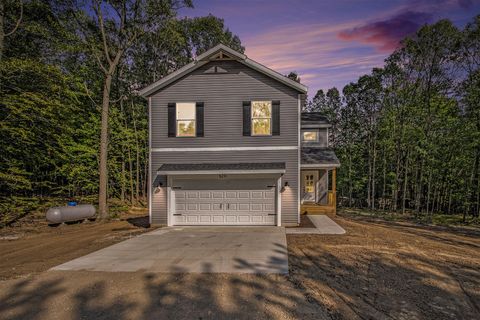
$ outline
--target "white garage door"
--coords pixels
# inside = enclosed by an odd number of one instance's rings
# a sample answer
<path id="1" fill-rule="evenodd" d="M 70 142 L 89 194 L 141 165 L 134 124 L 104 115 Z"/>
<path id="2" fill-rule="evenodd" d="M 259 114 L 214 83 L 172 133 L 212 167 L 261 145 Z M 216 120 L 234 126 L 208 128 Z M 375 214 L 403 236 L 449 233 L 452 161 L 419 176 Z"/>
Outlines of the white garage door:
<path id="1" fill-rule="evenodd" d="M 275 187 L 260 190 L 174 190 L 175 208 L 173 219 L 175 225 L 276 225 L 275 204 Z"/>

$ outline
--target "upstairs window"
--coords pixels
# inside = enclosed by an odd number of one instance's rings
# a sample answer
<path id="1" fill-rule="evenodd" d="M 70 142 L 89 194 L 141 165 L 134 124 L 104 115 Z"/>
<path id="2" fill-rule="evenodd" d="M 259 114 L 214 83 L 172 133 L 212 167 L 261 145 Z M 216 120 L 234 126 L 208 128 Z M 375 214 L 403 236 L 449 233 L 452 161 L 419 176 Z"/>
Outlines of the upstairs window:
<path id="1" fill-rule="evenodd" d="M 272 101 L 252 101 L 251 114 L 251 124 L 252 132 L 251 132 L 253 136 L 270 135 L 272 134 L 272 124 L 271 126 L 272 118 Z"/>
<path id="2" fill-rule="evenodd" d="M 310 142 L 314 142 L 318 141 L 318 132 L 316 131 L 304 131 L 303 134 L 303 141 Z"/>
<path id="3" fill-rule="evenodd" d="M 196 137 L 196 103 L 176 103 L 176 136 L 181 137 Z"/>

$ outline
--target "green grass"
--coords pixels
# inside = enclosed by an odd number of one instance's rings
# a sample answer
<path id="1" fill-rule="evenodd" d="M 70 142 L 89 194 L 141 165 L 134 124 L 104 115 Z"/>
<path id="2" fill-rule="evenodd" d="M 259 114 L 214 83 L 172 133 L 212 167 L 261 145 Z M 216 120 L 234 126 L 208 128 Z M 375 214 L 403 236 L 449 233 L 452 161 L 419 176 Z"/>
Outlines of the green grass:
<path id="1" fill-rule="evenodd" d="M 69 199 L 61 197 L 0 197 L 0 228 L 13 223 L 18 220 L 26 216 L 39 217 L 44 217 L 47 211 L 50 207 L 67 205 Z M 123 202 L 117 199 L 109 199 L 109 208 L 110 218 L 117 218 L 124 212 L 129 211 L 130 207 L 130 203 Z M 88 196 L 86 197 L 78 197 L 74 199 L 80 204 L 93 204 L 98 209 L 98 196 Z"/>
<path id="2" fill-rule="evenodd" d="M 464 223 L 462 214 L 452 214 L 450 215 L 437 213 L 432 215 L 428 215 L 424 214 L 416 215 L 412 212 L 407 212 L 404 214 L 385 211 L 353 208 L 339 208 L 338 211 L 340 214 L 355 215 L 382 219 L 388 221 L 407 221 L 417 223 L 429 224 L 445 226 L 471 226 L 480 227 L 480 219 L 467 216 L 466 220 Z"/>

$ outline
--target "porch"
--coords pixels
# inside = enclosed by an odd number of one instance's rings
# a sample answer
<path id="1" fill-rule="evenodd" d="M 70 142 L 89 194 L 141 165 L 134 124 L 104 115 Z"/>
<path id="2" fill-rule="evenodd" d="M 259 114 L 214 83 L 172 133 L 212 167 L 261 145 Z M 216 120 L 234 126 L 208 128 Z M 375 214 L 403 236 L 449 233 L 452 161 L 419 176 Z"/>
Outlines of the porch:
<path id="1" fill-rule="evenodd" d="M 328 148 L 302 147 L 301 175 L 300 208 L 300 214 L 315 214 L 336 215 L 336 198 L 337 168 L 341 165 L 333 150 Z"/>
<path id="2" fill-rule="evenodd" d="M 326 169 L 310 170 L 312 169 L 301 170 L 302 189 L 301 191 L 302 195 L 301 202 L 301 214 L 315 214 L 336 215 L 336 168 L 332 168 L 330 169 Z"/>

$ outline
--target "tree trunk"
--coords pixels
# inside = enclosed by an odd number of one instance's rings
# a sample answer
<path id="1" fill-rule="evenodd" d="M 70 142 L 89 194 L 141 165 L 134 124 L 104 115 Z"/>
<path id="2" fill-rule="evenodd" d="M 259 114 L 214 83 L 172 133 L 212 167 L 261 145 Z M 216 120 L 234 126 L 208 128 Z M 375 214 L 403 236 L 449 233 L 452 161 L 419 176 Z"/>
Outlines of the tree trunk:
<path id="1" fill-rule="evenodd" d="M 136 125 L 134 106 L 133 100 L 131 101 L 132 111 L 132 115 L 134 131 L 135 140 L 136 152 L 136 185 L 135 187 L 136 201 L 139 201 L 139 197 L 140 177 L 140 152 L 139 147 L 137 130 Z"/>
<path id="2" fill-rule="evenodd" d="M 384 149 L 383 156 L 383 180 L 382 199 L 382 210 L 385 210 L 386 198 L 386 172 L 387 168 L 386 157 L 386 152 Z"/>
<path id="3" fill-rule="evenodd" d="M 99 178 L 99 215 L 101 220 L 105 220 L 108 216 L 108 206 L 107 202 L 108 192 L 108 171 L 107 167 L 108 145 L 108 123 L 109 113 L 110 93 L 113 71 L 106 74 L 103 90 L 103 94 L 101 118 L 101 126 L 100 149 Z"/>
<path id="4" fill-rule="evenodd" d="M 4 42 L 5 36 L 4 25 L 5 5 L 4 0 L 0 0 L 0 61 L 2 60 L 4 48 Z"/>
<path id="5" fill-rule="evenodd" d="M 403 186 L 402 203 L 402 214 L 405 214 L 406 202 L 407 191 L 408 177 L 409 156 L 409 154 L 411 153 L 407 152 L 406 162 L 405 165 Z"/>
<path id="6" fill-rule="evenodd" d="M 125 200 L 125 188 L 126 190 L 125 182 L 126 178 L 125 171 L 125 163 L 124 152 L 122 152 L 122 169 L 121 167 L 122 173 L 121 191 L 121 201 L 124 202 Z M 124 149 L 123 146 L 122 149 Z"/>
<path id="7" fill-rule="evenodd" d="M 133 166 L 131 154 L 131 149 L 129 145 L 128 150 L 128 155 L 129 167 L 130 185 L 130 196 L 131 196 L 130 200 L 133 205 L 134 202 L 134 192 L 133 173 Z"/>
<path id="8" fill-rule="evenodd" d="M 376 178 L 375 180 L 376 172 L 376 152 L 377 154 L 376 145 L 376 140 L 374 140 L 373 145 L 373 152 L 372 171 L 372 184 L 371 203 L 371 209 L 374 210 L 375 210 L 375 190 Z M 375 134 L 374 139 L 376 139 L 376 135 Z"/>

